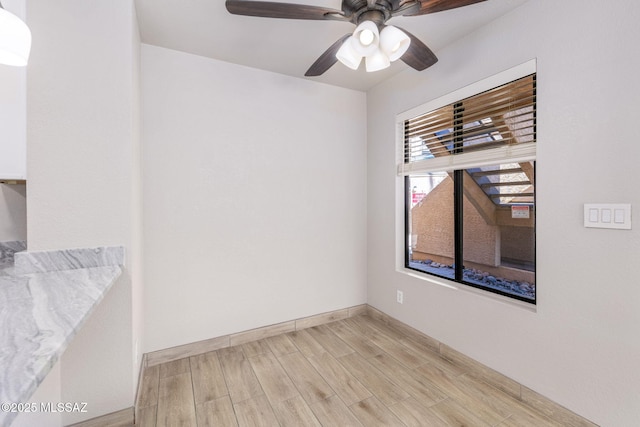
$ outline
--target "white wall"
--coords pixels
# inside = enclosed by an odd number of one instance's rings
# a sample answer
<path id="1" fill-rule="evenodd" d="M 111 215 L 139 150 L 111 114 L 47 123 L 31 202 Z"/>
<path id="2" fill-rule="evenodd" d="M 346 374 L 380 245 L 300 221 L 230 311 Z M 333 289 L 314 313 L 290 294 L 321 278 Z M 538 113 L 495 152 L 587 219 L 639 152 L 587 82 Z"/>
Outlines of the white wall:
<path id="1" fill-rule="evenodd" d="M 12 185 L 0 184 L 0 242 L 8 241 L 27 240 L 27 235 L 26 191 L 26 184 Z"/>
<path id="2" fill-rule="evenodd" d="M 640 195 L 636 187 L 640 148 L 635 123 L 639 114 L 640 85 L 636 82 L 640 61 L 637 48 L 630 40 L 640 40 L 640 5 L 630 0 L 612 2 L 580 1 L 531 0 L 511 13 L 437 53 L 441 62 L 423 73 L 409 70 L 368 92 L 368 283 L 369 303 L 603 426 L 639 426 L 640 422 L 640 383 L 638 326 L 640 322 L 640 289 L 635 268 L 640 252 L 640 224 L 635 220 L 631 231 L 582 228 L 584 202 L 625 202 L 640 210 Z M 451 289 L 396 272 L 396 217 L 395 136 L 394 115 L 533 58 L 538 60 L 537 266 L 538 306 L 535 312 L 465 291 Z M 396 288 L 404 290 L 404 305 L 395 303 Z"/>
<path id="3" fill-rule="evenodd" d="M 366 299 L 366 101 L 365 94 L 151 46 L 143 45 L 142 58 L 144 169 L 145 320 L 145 351 L 152 351 L 364 303 Z"/>
<path id="4" fill-rule="evenodd" d="M 0 178 L 15 179 L 26 179 L 26 68 L 0 64 Z M 1 4 L 6 10 L 25 20 L 26 10 L 25 0 L 6 0 Z"/>
<path id="5" fill-rule="evenodd" d="M 4 65 L 0 64 L 0 178 L 21 179 L 26 179 L 26 68 Z M 6 185 L 0 184 L 0 242 L 5 241 L 26 240 L 26 188 L 25 184 L 15 185 Z M 24 19 L 26 14 L 25 0 L 5 0 L 2 4 L 6 10 Z"/>
<path id="6" fill-rule="evenodd" d="M 61 398 L 65 401 L 88 403 L 89 414 L 64 414 L 62 421 L 66 424 L 132 406 L 137 368 L 134 358 L 134 344 L 141 332 L 133 328 L 133 320 L 142 302 L 134 302 L 137 286 L 139 249 L 136 240 L 141 240 L 136 214 L 141 208 L 136 205 L 134 188 L 139 172 L 139 145 L 136 122 L 137 86 L 135 71 L 138 52 L 133 0 L 64 0 L 56 1 L 36 0 L 28 2 L 27 21 L 33 35 L 32 52 L 27 72 L 28 152 L 29 186 L 28 198 L 29 250 L 56 249 L 110 245 L 125 245 L 127 254 L 125 271 L 62 357 L 60 364 Z"/>

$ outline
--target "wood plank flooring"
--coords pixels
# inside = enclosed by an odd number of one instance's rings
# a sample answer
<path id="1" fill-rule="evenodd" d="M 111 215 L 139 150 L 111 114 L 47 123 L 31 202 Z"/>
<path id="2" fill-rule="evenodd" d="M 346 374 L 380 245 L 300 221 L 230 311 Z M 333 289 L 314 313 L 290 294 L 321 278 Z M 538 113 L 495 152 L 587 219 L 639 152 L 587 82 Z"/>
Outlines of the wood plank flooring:
<path id="1" fill-rule="evenodd" d="M 415 335 L 407 336 L 386 323 L 368 316 L 357 316 L 327 324 L 287 333 L 150 367 L 143 373 L 137 425 L 148 427 L 165 426 L 207 427 L 212 426 L 338 426 L 478 426 L 523 427 L 566 426 L 563 422 L 548 417 L 509 395 L 475 378 L 459 365 L 454 365 L 431 350 L 432 343 Z"/>

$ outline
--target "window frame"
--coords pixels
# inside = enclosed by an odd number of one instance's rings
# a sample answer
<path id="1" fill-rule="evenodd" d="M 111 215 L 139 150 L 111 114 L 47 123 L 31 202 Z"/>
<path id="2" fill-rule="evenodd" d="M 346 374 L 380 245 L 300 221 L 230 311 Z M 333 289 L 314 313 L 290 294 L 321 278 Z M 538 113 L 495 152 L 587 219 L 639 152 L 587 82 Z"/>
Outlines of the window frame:
<path id="1" fill-rule="evenodd" d="M 396 161 L 397 167 L 396 192 L 396 271 L 406 275 L 448 288 L 465 290 L 478 294 L 535 310 L 538 292 L 536 287 L 536 298 L 533 300 L 491 290 L 414 269 L 407 266 L 409 252 L 406 236 L 410 226 L 409 219 L 411 198 L 406 195 L 407 190 L 405 182 L 410 175 L 422 172 L 461 171 L 474 167 L 489 166 L 504 163 L 521 162 L 536 161 L 536 143 L 520 144 L 470 152 L 456 155 L 432 158 L 428 159 L 428 168 L 423 162 L 418 168 L 411 164 L 404 163 L 405 121 L 456 102 L 538 72 L 534 59 L 474 83 L 401 113 L 396 116 L 396 142 L 397 150 Z"/>

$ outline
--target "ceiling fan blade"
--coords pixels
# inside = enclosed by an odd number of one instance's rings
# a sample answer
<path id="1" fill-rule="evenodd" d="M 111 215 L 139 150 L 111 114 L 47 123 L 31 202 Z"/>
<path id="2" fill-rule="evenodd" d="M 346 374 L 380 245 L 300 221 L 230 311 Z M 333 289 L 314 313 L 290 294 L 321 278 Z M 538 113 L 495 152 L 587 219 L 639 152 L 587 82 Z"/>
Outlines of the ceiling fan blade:
<path id="1" fill-rule="evenodd" d="M 315 6 L 286 3 L 262 1 L 242 0 L 226 0 L 225 4 L 228 11 L 232 14 L 250 16 L 274 18 L 317 20 L 348 20 L 343 16 L 343 12 L 333 9 Z"/>
<path id="2" fill-rule="evenodd" d="M 410 37 L 411 41 L 409 48 L 400 59 L 408 65 L 417 70 L 421 71 L 435 64 L 439 60 L 436 56 L 423 42 L 413 35 L 400 27 L 400 29 Z"/>
<path id="3" fill-rule="evenodd" d="M 305 74 L 305 76 L 317 76 L 321 75 L 334 65 L 338 60 L 336 54 L 342 45 L 351 35 L 351 33 L 345 35 L 338 40 L 325 51 L 310 67 Z"/>
<path id="4" fill-rule="evenodd" d="M 461 7 L 485 1 L 487 0 L 420 0 L 421 5 L 419 9 L 414 13 L 409 13 L 403 14 L 406 16 L 415 16 L 439 12 Z"/>
<path id="5" fill-rule="evenodd" d="M 392 0 L 391 5 L 392 6 L 391 11 L 392 16 L 410 16 L 419 12 L 421 5 L 421 0 L 408 0 L 404 1 L 396 0 Z"/>

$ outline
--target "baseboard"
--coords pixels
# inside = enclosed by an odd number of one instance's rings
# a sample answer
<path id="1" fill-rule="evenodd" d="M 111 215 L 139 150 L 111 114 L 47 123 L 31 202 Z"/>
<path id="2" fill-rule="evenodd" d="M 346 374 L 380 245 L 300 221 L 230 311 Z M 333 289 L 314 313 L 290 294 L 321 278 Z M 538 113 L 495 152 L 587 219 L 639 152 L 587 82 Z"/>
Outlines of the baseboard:
<path id="1" fill-rule="evenodd" d="M 598 425 L 560 405 L 548 398 L 534 391 L 514 380 L 492 369 L 425 334 L 378 310 L 373 307 L 367 305 L 367 315 L 383 322 L 393 327 L 409 337 L 414 336 L 431 348 L 441 356 L 456 365 L 466 370 L 470 375 L 483 381 L 499 389 L 535 409 L 566 426 L 577 427 L 598 427 Z"/>
<path id="2" fill-rule="evenodd" d="M 131 427 L 134 423 L 134 407 L 125 409 L 77 423 L 67 426 L 68 427 Z"/>
<path id="3" fill-rule="evenodd" d="M 289 332 L 295 331 L 331 322 L 366 313 L 368 305 L 364 304 L 335 311 L 328 312 L 245 331 L 165 349 L 147 353 L 145 355 L 146 366 L 152 366 L 228 347 L 242 344 Z"/>

